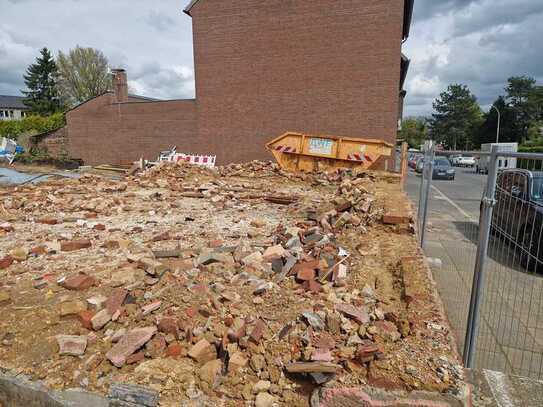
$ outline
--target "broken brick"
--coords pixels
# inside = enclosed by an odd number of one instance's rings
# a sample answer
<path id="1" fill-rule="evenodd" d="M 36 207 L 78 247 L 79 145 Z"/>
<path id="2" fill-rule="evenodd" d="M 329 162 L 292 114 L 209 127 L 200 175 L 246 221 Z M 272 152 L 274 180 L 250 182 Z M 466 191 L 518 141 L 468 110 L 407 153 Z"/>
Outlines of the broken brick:
<path id="1" fill-rule="evenodd" d="M 255 343 L 259 343 L 263 335 L 265 326 L 264 322 L 260 319 L 258 319 L 250 335 L 250 340 L 251 340 Z"/>
<path id="2" fill-rule="evenodd" d="M 83 273 L 81 273 L 76 275 L 68 277 L 60 281 L 59 285 L 69 290 L 82 291 L 87 289 L 95 285 L 95 280 L 94 278 Z"/>
<path id="3" fill-rule="evenodd" d="M 167 349 L 166 351 L 166 355 L 170 357 L 177 357 L 181 355 L 183 350 L 182 346 L 179 344 L 170 344 Z"/>
<path id="4" fill-rule="evenodd" d="M 61 244 L 61 251 L 65 251 L 66 252 L 79 250 L 87 248 L 91 248 L 92 244 L 90 240 L 74 240 L 72 241 L 62 241 Z"/>
<path id="5" fill-rule="evenodd" d="M 112 315 L 119 310 L 123 303 L 128 293 L 128 291 L 123 288 L 116 288 L 112 293 L 105 303 L 105 307 L 108 312 Z"/>
<path id="6" fill-rule="evenodd" d="M 352 305 L 344 303 L 339 303 L 341 304 L 336 304 L 336 310 L 341 313 L 345 316 L 354 320 L 362 324 L 367 324 L 370 322 L 370 318 L 368 312 L 365 308 L 360 307 L 356 307 Z"/>
<path id="7" fill-rule="evenodd" d="M 117 344 L 114 345 L 106 354 L 106 358 L 110 360 L 116 367 L 121 367 L 126 363 L 126 359 L 138 349 L 144 345 L 153 337 L 157 330 L 156 326 L 150 326 L 152 327 L 138 328 L 134 329 L 126 333 Z"/>
<path id="8" fill-rule="evenodd" d="M 0 271 L 1 269 L 5 269 L 8 267 L 13 264 L 14 260 L 11 256 L 6 256 L 1 259 L 0 260 Z"/>
<path id="9" fill-rule="evenodd" d="M 78 313 L 78 317 L 82 325 L 85 329 L 91 330 L 92 328 L 92 318 L 94 317 L 95 313 L 94 311 L 90 310 L 85 310 Z"/>

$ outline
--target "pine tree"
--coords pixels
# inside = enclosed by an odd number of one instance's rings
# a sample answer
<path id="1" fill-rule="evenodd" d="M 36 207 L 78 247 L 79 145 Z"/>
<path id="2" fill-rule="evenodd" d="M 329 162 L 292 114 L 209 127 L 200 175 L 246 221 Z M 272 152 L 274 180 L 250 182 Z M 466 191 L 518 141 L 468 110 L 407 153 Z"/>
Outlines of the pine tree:
<path id="1" fill-rule="evenodd" d="M 32 112 L 45 116 L 60 111 L 62 108 L 57 88 L 58 71 L 57 66 L 50 52 L 47 48 L 43 48 L 40 52 L 40 56 L 36 58 L 36 63 L 30 65 L 27 69 L 24 80 L 28 90 L 23 92 L 25 97 L 24 103 L 30 108 Z"/>
<path id="2" fill-rule="evenodd" d="M 467 86 L 459 84 L 452 84 L 434 101 L 433 106 L 435 113 L 433 113 L 429 123 L 433 139 L 444 144 L 447 148 L 455 150 L 462 148 L 468 150 L 474 146 L 475 142 L 476 133 L 482 122 L 482 113 L 476 99 Z"/>

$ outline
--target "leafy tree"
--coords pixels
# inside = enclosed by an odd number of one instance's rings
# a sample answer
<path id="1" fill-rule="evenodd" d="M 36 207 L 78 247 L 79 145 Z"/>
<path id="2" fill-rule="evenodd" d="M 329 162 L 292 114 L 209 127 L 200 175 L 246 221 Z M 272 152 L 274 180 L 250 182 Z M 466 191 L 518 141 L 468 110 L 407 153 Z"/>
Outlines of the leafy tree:
<path id="1" fill-rule="evenodd" d="M 57 85 L 58 71 L 57 66 L 51 54 L 47 48 L 43 48 L 40 52 L 40 56 L 36 58 L 36 62 L 28 67 L 24 79 L 26 85 L 29 90 L 23 91 L 25 98 L 24 103 L 30 108 L 32 112 L 45 116 L 62 110 L 62 105 L 59 97 Z"/>
<path id="2" fill-rule="evenodd" d="M 434 101 L 433 106 L 435 112 L 429 122 L 430 131 L 434 140 L 441 143 L 446 147 L 455 150 L 462 148 L 468 150 L 474 146 L 477 133 L 482 122 L 482 113 L 475 97 L 466 85 L 456 84 L 452 84 Z"/>
<path id="3" fill-rule="evenodd" d="M 518 142 L 519 140 L 520 128 L 516 118 L 515 110 L 508 104 L 503 96 L 499 96 L 493 104 L 500 112 L 500 129 L 499 142 Z M 477 142 L 475 147 L 481 144 L 488 143 L 494 143 L 496 139 L 498 120 L 498 114 L 495 109 L 490 109 L 484 116 L 484 121 L 481 126 L 476 139 Z"/>
<path id="4" fill-rule="evenodd" d="M 74 106 L 84 102 L 89 99 L 98 96 L 102 94 L 111 88 L 111 77 L 108 71 L 108 60 L 101 51 L 91 48 L 83 48 L 77 45 L 76 48 L 71 50 L 66 54 L 59 52 L 57 60 L 60 76 L 59 84 L 62 97 L 66 101 L 69 106 Z"/>
<path id="5" fill-rule="evenodd" d="M 410 147 L 415 148 L 419 148 L 421 144 L 423 144 L 428 132 L 427 129 L 426 119 L 418 117 L 408 117 L 403 120 L 401 129 L 399 133 L 399 138 L 408 143 Z"/>
<path id="6" fill-rule="evenodd" d="M 505 90 L 507 94 L 506 98 L 510 106 L 514 109 L 519 128 L 520 133 L 516 141 L 523 142 L 527 138 L 528 130 L 533 122 L 538 119 L 538 115 L 541 111 L 541 106 L 537 106 L 540 101 L 540 92 L 536 84 L 536 79 L 526 76 L 516 76 L 508 79 L 508 85 Z"/>

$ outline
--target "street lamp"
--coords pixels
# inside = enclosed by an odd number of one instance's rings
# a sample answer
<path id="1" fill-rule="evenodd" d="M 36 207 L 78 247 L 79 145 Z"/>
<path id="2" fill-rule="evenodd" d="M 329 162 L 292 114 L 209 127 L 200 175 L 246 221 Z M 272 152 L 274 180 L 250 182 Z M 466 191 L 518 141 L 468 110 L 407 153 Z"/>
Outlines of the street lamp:
<path id="1" fill-rule="evenodd" d="M 498 114 L 497 131 L 496 139 L 496 143 L 499 143 L 500 124 L 501 119 L 501 115 L 499 110 L 496 106 L 492 105 L 491 108 L 491 109 L 494 108 Z"/>

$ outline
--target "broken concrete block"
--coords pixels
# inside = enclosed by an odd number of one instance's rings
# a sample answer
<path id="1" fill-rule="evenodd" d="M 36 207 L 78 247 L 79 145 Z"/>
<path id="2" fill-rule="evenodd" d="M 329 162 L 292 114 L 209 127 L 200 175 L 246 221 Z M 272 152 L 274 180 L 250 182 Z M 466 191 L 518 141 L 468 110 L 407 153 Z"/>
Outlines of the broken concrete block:
<path id="1" fill-rule="evenodd" d="M 277 404 L 275 403 L 277 402 L 277 398 L 266 392 L 262 392 L 257 395 L 255 402 L 255 407 L 272 407 Z"/>
<path id="2" fill-rule="evenodd" d="M 99 311 L 103 309 L 108 298 L 102 295 L 97 295 L 87 299 L 87 302 L 90 309 L 95 311 Z"/>
<path id="3" fill-rule="evenodd" d="M 138 328 L 134 329 L 125 334 L 118 343 L 111 348 L 106 354 L 106 358 L 110 360 L 116 367 L 122 367 L 125 363 L 127 358 L 131 355 L 138 349 L 144 345 L 153 337 L 157 330 L 156 326 L 150 326 L 152 327 Z"/>
<path id="4" fill-rule="evenodd" d="M 61 317 L 66 316 L 75 315 L 87 309 L 87 307 L 85 303 L 81 301 L 66 301 L 68 302 L 64 302 L 59 305 L 59 312 Z"/>
<path id="5" fill-rule="evenodd" d="M 220 359 L 216 359 L 206 362 L 199 370 L 199 376 L 201 380 L 207 383 L 212 387 L 216 387 L 219 383 L 222 376 L 222 362 Z"/>
<path id="6" fill-rule="evenodd" d="M 159 393 L 156 391 L 145 387 L 127 384 L 117 383 L 113 383 L 110 388 L 108 397 L 113 400 L 119 400 L 123 402 L 130 403 L 130 405 L 145 407 L 155 407 L 158 405 L 159 397 Z M 116 404 L 112 401 L 112 405 Z"/>
<path id="7" fill-rule="evenodd" d="M 265 261 L 270 262 L 275 259 L 278 259 L 283 257 L 286 256 L 287 252 L 281 245 L 274 245 L 276 246 L 271 246 L 266 249 L 263 254 L 262 257 Z"/>
<path id="8" fill-rule="evenodd" d="M 244 367 L 247 365 L 248 361 L 246 357 L 244 356 L 242 352 L 236 352 L 230 356 L 229 365 L 228 363 L 229 371 L 230 371 L 234 372 L 240 368 Z"/>
<path id="9" fill-rule="evenodd" d="M 87 336 L 62 335 L 58 335 L 55 337 L 59 346 L 59 354 L 62 355 L 79 356 L 84 354 L 87 346 Z"/>
<path id="10" fill-rule="evenodd" d="M 206 339 L 202 339 L 191 348 L 188 353 L 189 357 L 195 360 L 199 363 L 202 364 L 217 358 L 217 353 L 215 347 L 209 343 Z"/>
<path id="11" fill-rule="evenodd" d="M 9 255 L 12 259 L 16 261 L 21 262 L 25 261 L 28 257 L 28 249 L 27 249 L 23 247 L 18 247 L 11 250 L 10 249 Z"/>
<path id="12" fill-rule="evenodd" d="M 103 309 L 97 313 L 92 317 L 91 321 L 92 329 L 96 331 L 97 330 L 99 330 L 105 326 L 112 319 L 112 315 L 109 313 L 107 309 Z"/>
<path id="13" fill-rule="evenodd" d="M 0 290 L 0 305 L 5 305 L 11 302 L 11 294 L 6 290 Z"/>
<path id="14" fill-rule="evenodd" d="M 325 325 L 324 321 L 323 321 L 319 315 L 313 312 L 303 312 L 302 315 L 313 329 L 318 330 L 323 330 Z"/>

